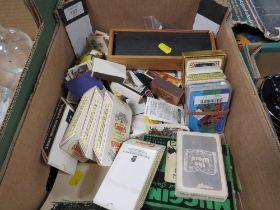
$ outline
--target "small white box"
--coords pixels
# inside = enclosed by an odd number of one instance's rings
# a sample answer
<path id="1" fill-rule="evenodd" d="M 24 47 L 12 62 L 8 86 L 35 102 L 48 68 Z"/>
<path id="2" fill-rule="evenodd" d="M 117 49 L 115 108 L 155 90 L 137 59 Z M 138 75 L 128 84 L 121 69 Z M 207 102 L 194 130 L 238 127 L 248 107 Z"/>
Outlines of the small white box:
<path id="1" fill-rule="evenodd" d="M 155 144 L 133 139 L 127 141 L 123 144 L 106 176 L 103 181 L 93 201 L 96 204 L 108 209 L 117 210 L 137 210 L 142 208 L 150 186 L 165 150 L 165 146 Z"/>
<path id="2" fill-rule="evenodd" d="M 104 96 L 101 114 L 97 131 L 94 143 L 93 151 L 97 159 L 98 164 L 104 166 L 110 166 L 112 163 L 122 143 L 129 138 L 130 131 L 132 118 L 132 112 L 129 106 L 118 98 L 108 91 L 106 91 Z"/>
<path id="3" fill-rule="evenodd" d="M 101 59 L 97 58 L 93 58 L 92 63 L 93 66 L 92 71 L 92 75 L 97 78 L 100 79 L 115 82 L 119 82 L 121 83 L 125 81 L 127 77 L 126 72 L 126 66 L 121 64 L 116 63 Z"/>
<path id="4" fill-rule="evenodd" d="M 224 202 L 228 195 L 228 191 L 225 173 L 220 136 L 217 134 L 200 133 L 196 132 L 178 131 L 177 136 L 177 166 L 176 189 L 175 194 L 179 197 L 198 199 L 216 201 Z"/>
<path id="5" fill-rule="evenodd" d="M 124 84 L 121 84 L 116 82 L 112 82 L 110 86 L 111 89 L 113 93 L 117 94 L 115 95 L 120 95 L 125 97 L 131 100 L 136 103 L 139 103 L 140 101 L 143 97 L 144 93 L 142 94 L 141 92 L 137 92 L 137 90 L 130 88 Z M 146 89 L 144 88 L 139 88 L 143 91 Z"/>
<path id="6" fill-rule="evenodd" d="M 82 130 L 87 116 L 92 98 L 94 93 L 97 87 L 93 87 L 84 94 L 76 110 L 73 118 L 65 133 L 63 137 L 63 139 L 60 144 L 60 147 L 65 151 L 73 156 L 77 159 L 82 162 L 85 162 L 87 159 L 83 153 L 81 146 L 79 144 L 79 140 L 81 137 Z"/>
<path id="7" fill-rule="evenodd" d="M 80 145 L 84 155 L 86 158 L 96 161 L 95 157 L 93 153 L 93 148 L 95 137 L 99 123 L 100 117 L 101 112 L 103 103 L 104 91 L 101 90 L 97 88 L 95 88 L 90 104 L 88 112 L 85 121 L 84 125 L 82 130 L 80 139 L 78 141 L 79 145 Z"/>
<path id="8" fill-rule="evenodd" d="M 62 97 L 58 104 L 50 125 L 48 131 L 47 137 L 42 150 L 42 155 L 45 162 L 50 165 L 60 170 L 72 175 L 74 174 L 77 166 L 77 160 L 69 154 L 62 150 L 59 146 L 60 141 L 61 141 L 66 130 L 74 114 L 74 110 Z"/>

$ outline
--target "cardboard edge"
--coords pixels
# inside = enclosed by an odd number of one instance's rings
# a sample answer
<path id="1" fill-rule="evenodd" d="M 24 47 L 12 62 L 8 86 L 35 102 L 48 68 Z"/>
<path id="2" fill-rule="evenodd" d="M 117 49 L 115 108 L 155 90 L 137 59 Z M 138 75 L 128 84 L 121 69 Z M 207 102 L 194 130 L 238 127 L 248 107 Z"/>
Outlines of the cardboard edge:
<path id="1" fill-rule="evenodd" d="M 247 92 L 249 94 L 255 109 L 257 109 L 258 114 L 258 118 L 263 120 L 258 122 L 259 127 L 264 128 L 261 130 L 267 138 L 264 140 L 270 140 L 266 142 L 271 151 L 266 151 L 274 154 L 273 160 L 274 164 L 279 158 L 279 145 L 278 139 L 273 131 L 273 129 L 270 124 L 267 115 L 259 98 L 258 93 L 252 80 L 249 74 L 246 70 L 246 66 L 241 56 L 240 57 L 240 52 L 237 45 L 234 41 L 234 36 L 229 22 L 225 21 L 223 27 L 222 32 L 223 30 L 223 35 L 227 34 L 226 35 L 231 42 L 229 43 L 221 42 L 222 49 L 230 45 L 236 49 L 231 50 L 234 55 L 231 57 L 236 57 L 238 65 L 236 66 L 238 73 L 242 75 L 244 82 L 244 92 Z M 239 203 L 243 204 L 242 209 L 246 209 L 253 206 L 258 206 L 261 210 L 265 205 L 268 209 L 272 209 L 277 205 L 276 198 L 280 196 L 278 195 L 270 199 L 272 203 L 268 204 L 266 202 L 269 195 L 265 195 L 266 199 L 264 198 L 260 200 L 258 204 L 254 203 L 254 199 L 250 198 L 249 200 L 250 195 L 244 191 L 240 193 L 239 199 Z M 265 176 L 269 175 L 266 173 L 262 173 L 260 168 L 258 168 L 258 180 L 263 179 L 264 184 L 272 181 L 268 181 Z M 242 164 L 239 162 L 238 164 L 237 158 L 240 162 L 240 156 L 238 159 L 236 156 L 236 164 L 237 168 L 240 168 Z M 270 188 L 265 192 L 273 191 L 277 190 L 273 186 L 269 186 Z M 227 140 L 231 143 L 235 141 L 232 137 L 230 142 L 228 135 Z M 255 198 L 261 194 L 264 194 L 258 192 L 256 196 L 252 196 Z M 237 150 L 235 142 L 235 155 Z M 239 170 L 239 175 L 243 174 Z M 241 181 L 240 179 L 242 185 L 242 177 L 240 175 Z M 227 132 L 230 133 L 229 129 Z M 245 175 L 243 170 L 244 177 Z M 272 176 L 272 174 L 271 177 L 276 178 Z M 218 44 L 219 47 L 219 41 Z"/>

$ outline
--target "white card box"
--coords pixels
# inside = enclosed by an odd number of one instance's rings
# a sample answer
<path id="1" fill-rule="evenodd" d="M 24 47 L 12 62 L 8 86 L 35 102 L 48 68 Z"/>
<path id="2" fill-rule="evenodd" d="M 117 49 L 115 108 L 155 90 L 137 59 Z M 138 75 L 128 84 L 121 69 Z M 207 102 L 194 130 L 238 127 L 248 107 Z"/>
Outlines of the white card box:
<path id="1" fill-rule="evenodd" d="M 97 159 L 98 164 L 104 166 L 110 166 L 112 163 L 122 143 L 129 138 L 130 131 L 132 118 L 132 112 L 129 106 L 118 98 L 108 91 L 105 91 L 104 98 L 101 113 L 93 148 L 94 153 Z"/>
<path id="2" fill-rule="evenodd" d="M 149 143 L 134 139 L 132 139 L 125 142 L 118 153 L 116 158 L 103 181 L 93 201 L 98 205 L 108 209 L 117 210 L 137 210 L 142 208 L 150 186 L 165 150 L 165 146 Z"/>
<path id="3" fill-rule="evenodd" d="M 226 200 L 228 193 L 224 164 L 222 152 L 221 140 L 219 134 L 213 134 L 194 132 L 182 131 L 178 131 L 177 136 L 177 168 L 176 189 L 175 194 L 179 197 L 198 199 L 216 201 L 222 202 Z"/>
<path id="4" fill-rule="evenodd" d="M 59 146 L 60 141 L 61 141 L 66 130 L 74 114 L 74 110 L 62 97 L 58 104 L 50 125 L 46 139 L 42 151 L 42 156 L 44 160 L 47 164 L 52 166 L 66 173 L 73 175 L 75 172 L 77 165 L 77 160 L 69 154 L 62 150 Z"/>
<path id="5" fill-rule="evenodd" d="M 113 82 L 118 82 L 123 83 L 126 79 L 127 78 L 126 71 L 126 66 L 121 64 L 115 63 L 110 61 L 97 58 L 94 57 L 92 61 L 93 65 L 92 72 L 92 76 L 96 77 L 96 78 Z"/>
<path id="6" fill-rule="evenodd" d="M 101 112 L 103 103 L 104 91 L 103 91 L 98 88 L 94 88 L 94 92 L 92 97 L 88 111 L 83 128 L 81 134 L 81 136 L 78 142 L 82 150 L 85 157 L 91 160 L 96 160 L 93 152 L 93 148 L 95 137 L 99 123 L 100 117 Z"/>
<path id="7" fill-rule="evenodd" d="M 87 91 L 83 96 L 76 110 L 73 118 L 64 135 L 62 140 L 60 144 L 60 147 L 65 151 L 73 156 L 77 159 L 82 162 L 85 162 L 87 159 L 84 155 L 82 150 L 79 144 L 79 140 L 81 137 L 82 130 L 87 116 L 92 98 L 94 93 L 96 89 L 96 87 L 94 87 Z"/>

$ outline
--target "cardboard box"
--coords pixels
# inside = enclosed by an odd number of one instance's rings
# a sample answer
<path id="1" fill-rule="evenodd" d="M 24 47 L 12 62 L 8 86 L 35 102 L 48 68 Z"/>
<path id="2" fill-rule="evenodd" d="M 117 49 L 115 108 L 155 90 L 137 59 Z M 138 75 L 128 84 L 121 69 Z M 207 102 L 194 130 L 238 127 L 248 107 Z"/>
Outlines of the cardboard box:
<path id="1" fill-rule="evenodd" d="M 0 0 L 1 8 L 0 21 L 2 26 L 7 27 L 15 27 L 27 33 L 34 42 L 31 52 L 20 79 L 19 83 L 15 89 L 15 94 L 10 105 L 3 124 L 0 129 L 0 175 L 1 189 L 5 181 L 10 165 L 13 161 L 16 143 L 20 135 L 25 135 L 23 142 L 25 146 L 21 146 L 22 154 L 17 153 L 22 157 L 18 159 L 26 164 L 18 163 L 25 167 L 24 172 L 28 171 L 28 168 L 34 166 L 34 161 L 27 161 L 25 157 L 30 158 L 35 156 L 39 159 L 40 153 L 39 147 L 43 148 L 42 142 L 46 135 L 42 135 L 41 130 L 47 131 L 46 127 L 42 128 L 38 124 L 34 130 L 34 124 L 39 120 L 45 120 L 50 122 L 56 104 L 59 98 L 49 94 L 56 90 L 57 94 L 61 95 L 61 91 L 57 90 L 55 85 L 50 87 L 44 91 L 40 98 L 48 96 L 52 101 L 53 106 L 51 112 L 33 112 L 33 115 L 27 115 L 28 110 L 33 110 L 31 102 L 34 91 L 38 89 L 37 81 L 38 77 L 42 71 L 47 65 L 45 60 L 49 55 L 49 49 L 58 26 L 57 18 L 55 17 L 53 12 L 57 3 L 57 0 L 52 0 L 47 2 L 42 0 L 10 1 Z M 27 175 L 33 180 L 45 172 L 45 174 L 49 172 L 49 166 L 42 165 L 41 171 L 37 173 L 32 170 L 34 173 Z M 39 183 L 34 189 L 39 197 L 44 198 L 42 191 L 45 187 L 43 183 Z M 35 103 L 41 107 L 46 106 L 42 99 Z M 61 80 L 64 75 L 54 77 L 54 80 Z M 35 151 L 33 148 L 37 142 L 41 144 Z M 69 48 L 65 45 L 66 55 Z M 53 77 L 52 73 L 49 72 L 50 77 Z M 71 58 L 73 52 L 69 52 Z M 44 81 L 41 85 L 47 85 Z M 25 189 L 21 185 L 19 189 Z M 5 190 L 6 195 L 10 194 Z M 25 124 L 25 120 L 30 122 Z M 30 133 L 33 137 L 31 139 Z M 35 138 L 31 140 L 34 136 Z"/>
<path id="2" fill-rule="evenodd" d="M 280 63 L 279 58 L 280 48 L 280 44 L 278 43 L 265 43 L 261 44 L 259 43 L 255 43 L 257 44 L 252 44 L 244 46 L 241 50 L 242 55 L 245 63 L 246 63 L 248 70 L 253 80 L 257 80 L 265 77 L 274 75 L 279 74 L 279 67 Z"/>
<path id="3" fill-rule="evenodd" d="M 217 47 L 227 53 L 227 63 L 225 67 L 225 73 L 234 90 L 230 111 L 225 130 L 226 141 L 230 144 L 235 163 L 243 190 L 238 196 L 239 200 L 239 210 L 274 210 L 279 208 L 280 202 L 279 183 L 280 171 L 279 164 L 280 160 L 279 143 L 268 117 L 259 98 L 256 90 L 238 50 L 229 22 L 224 21 L 217 36 Z M 74 56 L 69 40 L 62 24 L 59 24 L 52 42 L 52 45 L 45 60 L 43 68 L 35 90 L 29 103 L 29 107 L 22 120 L 22 126 L 15 137 L 14 146 L 9 152 L 11 155 L 0 186 L 0 209 L 20 209 L 24 210 L 39 209 L 46 195 L 46 190 L 45 186 L 49 175 L 50 168 L 40 161 L 41 151 L 57 101 L 61 97 L 64 78 L 64 72 L 72 63 Z M 91 0 L 86 2 L 92 23 L 96 29 L 107 32 L 112 28 L 144 28 L 143 17 L 151 14 L 165 22 L 172 23 L 181 28 L 191 29 L 199 2 L 182 0 L 155 0 L 151 1 L 145 0 L 136 0 L 132 1 L 126 0 L 113 1 L 105 0 Z M 10 118 L 9 131 L 1 139 L 1 143 L 11 142 L 16 128 L 13 123 L 17 123 L 22 114 L 19 110 L 25 110 L 21 102 L 17 109 L 20 109 Z M 40 1 L 46 4 L 42 9 L 46 10 L 52 1 Z M 33 92 L 28 82 L 28 88 L 21 91 Z M 27 98 L 26 94 L 20 94 L 20 99 Z M 29 79 L 35 79 L 30 71 Z M 37 53 L 34 59 L 39 62 Z M 1 144 L 1 157 L 3 150 Z M 50 29 L 45 25 L 44 29 Z"/>
<path id="4" fill-rule="evenodd" d="M 216 49 L 215 37 L 214 33 L 210 33 L 206 30 L 189 30 L 175 29 L 171 30 L 139 29 L 111 29 L 110 34 L 108 60 L 126 65 L 128 68 L 137 69 L 136 68 L 154 70 L 182 70 L 182 59 L 181 54 L 185 51 L 214 50 Z M 166 53 L 159 45 L 163 45 L 170 50 Z M 197 40 L 198 45 L 193 44 Z"/>
<path id="5" fill-rule="evenodd" d="M 159 165 L 162 157 L 165 150 L 165 146 L 146 142 L 136 139 L 132 139 L 125 142 L 118 153 L 115 160 L 110 168 L 99 189 L 93 200 L 93 202 L 105 208 L 115 210 L 137 210 L 142 208 L 144 202 L 150 186 Z"/>

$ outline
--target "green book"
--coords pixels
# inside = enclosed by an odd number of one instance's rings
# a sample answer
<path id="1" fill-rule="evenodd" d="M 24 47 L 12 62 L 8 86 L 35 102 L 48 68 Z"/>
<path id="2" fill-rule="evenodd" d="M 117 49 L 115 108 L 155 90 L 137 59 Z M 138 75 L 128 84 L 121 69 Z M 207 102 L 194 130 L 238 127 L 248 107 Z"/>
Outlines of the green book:
<path id="1" fill-rule="evenodd" d="M 158 209 L 179 210 L 237 210 L 235 192 L 233 178 L 232 168 L 229 145 L 223 145 L 223 150 L 224 162 L 226 171 L 226 175 L 228 187 L 229 196 L 225 202 L 219 202 L 207 201 L 195 199 L 187 199 L 175 196 L 175 183 L 166 182 L 164 179 L 165 175 L 166 160 L 166 156 L 167 152 L 165 152 L 159 167 L 153 181 L 148 194 L 145 201 L 143 209 L 150 210 Z M 142 140 L 167 146 L 168 141 L 172 141 L 177 140 L 173 137 L 165 137 L 153 135 L 144 135 Z"/>

